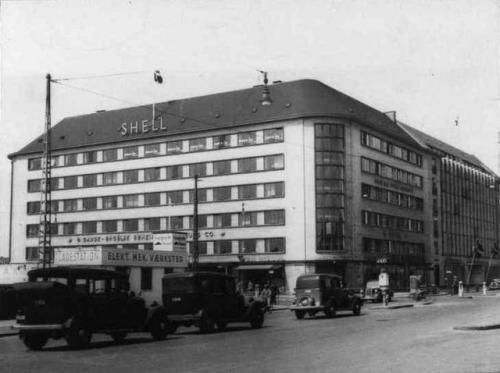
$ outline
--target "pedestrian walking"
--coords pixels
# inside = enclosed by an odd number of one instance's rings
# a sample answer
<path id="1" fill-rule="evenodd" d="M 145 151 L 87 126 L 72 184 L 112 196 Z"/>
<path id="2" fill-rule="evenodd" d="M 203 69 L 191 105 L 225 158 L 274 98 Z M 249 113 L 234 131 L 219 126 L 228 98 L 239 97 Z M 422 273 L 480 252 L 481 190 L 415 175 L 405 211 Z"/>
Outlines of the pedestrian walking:
<path id="1" fill-rule="evenodd" d="M 268 310 L 270 310 L 270 301 L 271 291 L 268 283 L 266 283 L 263 288 L 260 294 L 260 296 L 265 305 L 265 309 Z"/>
<path id="2" fill-rule="evenodd" d="M 279 289 L 277 285 L 273 282 L 270 287 L 270 293 L 271 291 L 270 298 L 270 306 L 271 310 L 276 306 L 278 299 L 279 293 Z"/>

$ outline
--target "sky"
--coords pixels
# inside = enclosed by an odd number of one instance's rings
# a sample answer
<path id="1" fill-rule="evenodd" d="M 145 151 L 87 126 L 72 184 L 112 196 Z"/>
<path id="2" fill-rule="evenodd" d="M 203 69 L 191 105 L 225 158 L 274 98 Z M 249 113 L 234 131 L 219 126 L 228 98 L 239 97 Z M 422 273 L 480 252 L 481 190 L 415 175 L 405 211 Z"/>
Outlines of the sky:
<path id="1" fill-rule="evenodd" d="M 8 254 L 8 240 L 11 162 L 6 156 L 20 149 L 43 132 L 45 113 L 45 75 L 49 73 L 64 84 L 52 84 L 52 123 L 56 125 L 63 117 L 119 108 L 251 87 L 262 82 L 257 69 L 268 71 L 270 80 L 289 81 L 306 78 L 317 79 L 383 112 L 396 110 L 398 119 L 439 139 L 475 155 L 494 171 L 499 171 L 500 91 L 500 1 L 490 0 L 311 0 L 307 1 L 225 0 L 138 0 L 0 0 L 0 211 L 0 257 Z M 160 70 L 165 82 L 155 86 L 152 77 L 154 70 Z"/>

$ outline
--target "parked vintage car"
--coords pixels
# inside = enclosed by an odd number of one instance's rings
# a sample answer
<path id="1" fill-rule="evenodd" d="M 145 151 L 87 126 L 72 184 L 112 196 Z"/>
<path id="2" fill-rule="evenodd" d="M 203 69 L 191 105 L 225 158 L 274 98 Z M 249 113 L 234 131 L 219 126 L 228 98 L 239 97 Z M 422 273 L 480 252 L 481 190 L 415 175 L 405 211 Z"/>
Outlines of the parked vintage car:
<path id="1" fill-rule="evenodd" d="M 307 314 L 313 316 L 319 312 L 324 312 L 327 317 L 334 317 L 337 311 L 346 310 L 352 311 L 356 315 L 360 314 L 362 305 L 362 301 L 358 293 L 351 289 L 344 288 L 341 277 L 333 274 L 310 274 L 308 275 L 302 275 L 298 277 L 295 290 L 296 297 L 290 309 L 295 313 L 297 319 L 302 319 Z"/>
<path id="2" fill-rule="evenodd" d="M 219 330 L 225 329 L 228 323 L 239 322 L 249 322 L 252 328 L 259 328 L 263 326 L 265 310 L 265 303 L 260 300 L 247 297 L 236 291 L 235 282 L 233 277 L 217 273 L 205 272 L 185 272 L 168 274 L 163 277 L 163 304 L 167 311 L 168 317 L 174 329 L 179 326 L 196 326 L 204 333 L 213 332 L 216 325 Z"/>
<path id="3" fill-rule="evenodd" d="M 16 284 L 16 294 L 18 311 L 14 328 L 19 330 L 19 336 L 29 349 L 37 350 L 42 348 L 50 338 L 65 338 L 70 348 L 82 348 L 89 344 L 93 333 L 108 333 L 115 341 L 120 342 L 126 337 L 127 333 L 148 331 L 156 341 L 166 339 L 168 328 L 168 320 L 164 308 L 159 305 L 147 308 L 143 299 L 129 292 L 128 276 L 119 272 L 97 268 L 67 267 L 53 267 L 55 268 L 37 269 L 28 272 L 29 282 Z"/>
<path id="4" fill-rule="evenodd" d="M 500 289 L 500 279 L 493 279 L 490 283 L 488 287 L 491 290 L 495 290 Z"/>
<path id="5" fill-rule="evenodd" d="M 379 281 L 377 280 L 373 280 L 366 283 L 366 287 L 364 291 L 364 295 L 362 299 L 365 301 L 376 302 L 378 303 L 383 301 L 383 293 L 379 285 Z M 391 301 L 392 298 L 394 293 L 392 289 L 389 288 L 387 292 L 388 296 L 388 301 Z"/>

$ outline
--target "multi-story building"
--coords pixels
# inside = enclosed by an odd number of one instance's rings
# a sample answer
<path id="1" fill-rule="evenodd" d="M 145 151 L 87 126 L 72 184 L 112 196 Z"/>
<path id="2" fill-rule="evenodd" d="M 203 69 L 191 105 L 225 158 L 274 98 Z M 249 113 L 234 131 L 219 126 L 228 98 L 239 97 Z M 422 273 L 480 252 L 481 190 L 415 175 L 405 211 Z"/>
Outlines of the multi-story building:
<path id="1" fill-rule="evenodd" d="M 270 85 L 268 105 L 262 105 L 263 86 L 243 90 L 155 104 L 156 116 L 153 121 L 151 107 L 137 107 L 65 118 L 52 129 L 53 168 L 52 173 L 52 210 L 54 214 L 52 245 L 58 248 L 93 246 L 145 250 L 154 249 L 149 232 L 182 231 L 189 233 L 188 241 L 192 241 L 193 224 L 194 176 L 198 175 L 199 268 L 230 272 L 244 281 L 258 282 L 271 279 L 289 290 L 294 288 L 297 276 L 304 272 L 335 272 L 341 274 L 350 286 L 358 286 L 378 275 L 382 266 L 390 273 L 396 287 L 406 288 L 410 274 L 428 275 L 433 253 L 433 160 L 435 153 L 401 125 L 382 113 L 317 81 L 301 80 Z M 42 141 L 42 136 L 10 156 L 12 160 L 12 184 L 11 260 L 18 263 L 39 261 L 38 236 Z M 134 288 L 156 297 L 160 292 L 162 268 L 147 269 L 137 266 L 129 270 Z"/>

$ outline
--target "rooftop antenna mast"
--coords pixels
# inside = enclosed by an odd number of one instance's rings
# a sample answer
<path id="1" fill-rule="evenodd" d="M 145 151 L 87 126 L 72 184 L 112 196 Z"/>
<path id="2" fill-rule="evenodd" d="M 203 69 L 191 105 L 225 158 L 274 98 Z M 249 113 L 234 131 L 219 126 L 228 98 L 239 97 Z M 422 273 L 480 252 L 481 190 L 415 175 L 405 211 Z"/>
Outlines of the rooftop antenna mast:
<path id="1" fill-rule="evenodd" d="M 39 256 L 41 260 L 43 268 L 50 267 L 52 255 L 51 238 L 51 169 L 52 165 L 51 142 L 51 84 L 52 80 L 50 74 L 46 74 L 46 102 L 45 125 L 45 131 L 43 141 L 44 146 L 41 164 L 42 168 L 42 177 L 40 189 L 41 193 L 40 208 L 39 241 Z"/>

